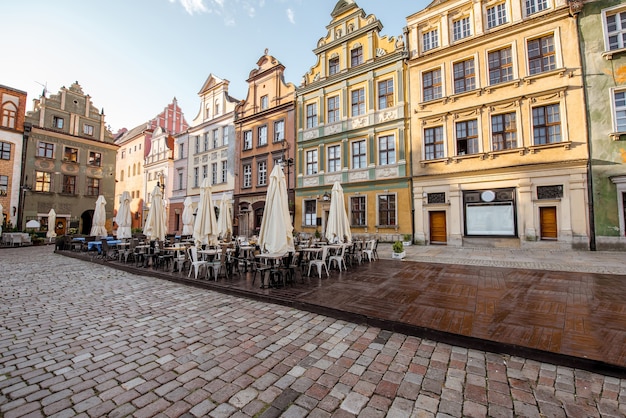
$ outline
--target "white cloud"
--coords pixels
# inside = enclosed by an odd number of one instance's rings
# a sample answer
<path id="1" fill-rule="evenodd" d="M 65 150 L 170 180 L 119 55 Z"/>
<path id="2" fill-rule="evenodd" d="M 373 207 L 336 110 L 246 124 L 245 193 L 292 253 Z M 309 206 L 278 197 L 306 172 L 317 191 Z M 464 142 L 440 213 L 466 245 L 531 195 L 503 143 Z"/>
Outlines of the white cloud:
<path id="1" fill-rule="evenodd" d="M 295 15 L 294 11 L 290 8 L 289 7 L 286 11 L 287 17 L 290 23 L 295 24 Z"/>
<path id="2" fill-rule="evenodd" d="M 209 11 L 204 4 L 204 0 L 178 0 L 182 6 L 185 8 L 186 12 L 192 15 L 195 13 L 207 12 Z M 170 0 L 171 3 L 175 3 L 177 0 Z"/>

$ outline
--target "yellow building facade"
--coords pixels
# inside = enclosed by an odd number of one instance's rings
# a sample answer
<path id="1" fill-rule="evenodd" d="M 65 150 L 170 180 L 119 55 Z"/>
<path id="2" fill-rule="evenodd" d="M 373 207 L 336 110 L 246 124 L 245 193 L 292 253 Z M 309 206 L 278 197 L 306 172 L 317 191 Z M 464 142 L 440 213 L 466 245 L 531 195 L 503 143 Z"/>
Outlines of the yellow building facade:
<path id="1" fill-rule="evenodd" d="M 480 245 L 561 248 L 589 248 L 589 210 L 587 196 L 587 172 L 588 154 L 582 73 L 576 20 L 564 0 L 496 0 L 472 2 L 462 1 L 433 2 L 429 7 L 407 18 L 409 57 L 415 238 L 421 244 Z"/>
<path id="2" fill-rule="evenodd" d="M 314 52 L 318 61 L 303 78 L 302 85 L 296 89 L 296 137 L 297 141 L 296 170 L 296 208 L 294 227 L 297 232 L 324 235 L 330 206 L 330 193 L 335 181 L 341 184 L 353 236 L 374 236 L 384 241 L 400 239 L 403 234 L 412 234 L 408 137 L 406 60 L 407 52 L 402 38 L 381 36 L 382 23 L 373 15 L 368 15 L 352 1 L 339 1 L 332 12 L 327 35 L 319 40 Z"/>

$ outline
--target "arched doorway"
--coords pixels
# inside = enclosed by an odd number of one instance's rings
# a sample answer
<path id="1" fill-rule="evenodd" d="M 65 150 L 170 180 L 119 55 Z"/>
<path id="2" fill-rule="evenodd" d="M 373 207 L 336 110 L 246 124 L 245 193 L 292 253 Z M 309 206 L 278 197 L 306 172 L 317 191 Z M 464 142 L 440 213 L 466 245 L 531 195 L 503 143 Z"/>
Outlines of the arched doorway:
<path id="1" fill-rule="evenodd" d="M 91 231 L 94 212 L 94 210 L 87 210 L 81 214 L 81 225 L 80 234 L 87 235 L 89 235 Z"/>

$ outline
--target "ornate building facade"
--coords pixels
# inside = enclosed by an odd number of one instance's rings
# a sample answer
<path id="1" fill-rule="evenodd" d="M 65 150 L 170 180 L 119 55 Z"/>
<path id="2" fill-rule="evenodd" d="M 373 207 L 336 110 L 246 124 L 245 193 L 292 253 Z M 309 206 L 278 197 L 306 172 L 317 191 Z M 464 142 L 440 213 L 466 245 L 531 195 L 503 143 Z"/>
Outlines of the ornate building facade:
<path id="1" fill-rule="evenodd" d="M 115 194 L 115 167 L 117 146 L 111 133 L 106 127 L 104 111 L 100 111 L 92 104 L 91 97 L 84 93 L 81 86 L 76 81 L 68 88 L 62 87 L 58 93 L 48 97 L 44 94 L 34 102 L 34 109 L 28 112 L 25 119 L 26 128 L 31 130 L 26 144 L 24 166 L 23 222 L 33 219 L 41 222 L 42 228 L 46 228 L 48 212 L 53 208 L 56 213 L 56 231 L 58 235 L 75 232 L 89 234 L 91 227 L 95 203 L 100 194 L 107 200 L 107 230 L 111 231 L 113 212 L 113 202 Z"/>
<path id="2" fill-rule="evenodd" d="M 5 231 L 7 227 L 18 225 L 18 214 L 20 206 L 20 199 L 22 179 L 22 154 L 24 138 L 24 124 L 27 93 L 7 86 L 0 85 L 0 204 L 3 208 L 0 212 L 0 225 Z"/>
<path id="3" fill-rule="evenodd" d="M 375 236 L 385 241 L 401 239 L 403 234 L 411 234 L 410 144 L 408 140 L 408 90 L 406 65 L 407 51 L 402 38 L 381 36 L 382 24 L 374 15 L 368 15 L 353 1 L 338 1 L 332 13 L 327 35 L 319 40 L 314 52 L 318 61 L 303 78 L 303 83 L 296 91 L 297 123 L 297 153 L 296 157 L 297 176 L 295 230 L 309 233 L 319 232 L 324 235 L 330 204 L 329 195 L 334 183 L 339 182 L 343 188 L 353 234 Z"/>
<path id="4" fill-rule="evenodd" d="M 248 91 L 246 99 L 240 102 L 236 107 L 237 179 L 235 186 L 235 233 L 245 235 L 257 235 L 260 228 L 265 206 L 265 201 L 270 174 L 275 165 L 281 165 L 286 176 L 290 207 L 293 211 L 293 200 L 294 174 L 291 165 L 293 165 L 295 113 L 295 86 L 291 83 L 286 83 L 284 79 L 284 66 L 266 50 L 264 54 L 257 62 L 257 68 L 251 71 L 248 80 Z"/>
<path id="5" fill-rule="evenodd" d="M 589 248 L 589 202 L 587 198 L 587 179 L 588 145 L 584 107 L 583 78 L 576 21 L 565 0 L 534 0 L 478 1 L 434 1 L 425 9 L 407 18 L 410 54 L 409 67 L 411 90 L 411 124 L 413 147 L 413 187 L 416 241 L 423 244 L 529 246 Z"/>

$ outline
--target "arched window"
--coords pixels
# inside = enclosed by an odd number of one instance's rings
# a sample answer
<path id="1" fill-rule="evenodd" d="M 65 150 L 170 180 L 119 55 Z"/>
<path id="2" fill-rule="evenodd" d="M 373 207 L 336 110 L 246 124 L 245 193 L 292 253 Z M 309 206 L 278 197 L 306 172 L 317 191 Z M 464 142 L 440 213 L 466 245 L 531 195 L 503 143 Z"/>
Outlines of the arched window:
<path id="1" fill-rule="evenodd" d="M 17 113 L 17 108 L 14 103 L 10 102 L 6 102 L 2 107 L 1 122 L 1 126 L 13 129 L 15 128 L 15 125 Z"/>

